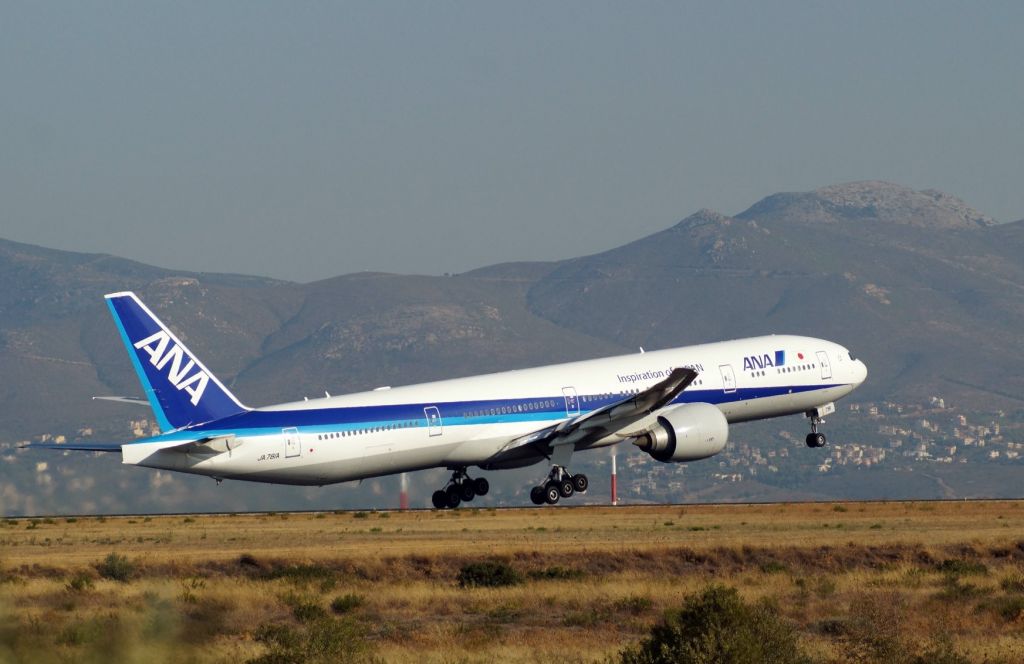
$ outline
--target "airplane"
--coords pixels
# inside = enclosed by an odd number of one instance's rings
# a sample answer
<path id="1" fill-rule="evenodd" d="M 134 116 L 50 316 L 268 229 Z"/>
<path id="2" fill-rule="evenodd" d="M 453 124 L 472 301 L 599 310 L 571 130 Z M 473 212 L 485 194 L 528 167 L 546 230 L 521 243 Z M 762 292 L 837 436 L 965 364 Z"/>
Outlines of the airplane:
<path id="1" fill-rule="evenodd" d="M 549 462 L 550 471 L 529 493 L 534 505 L 550 505 L 588 490 L 588 477 L 568 471 L 574 453 L 629 442 L 660 462 L 677 463 L 706 459 L 724 450 L 731 424 L 796 414 L 809 418 L 808 447 L 824 447 L 827 438 L 819 429 L 825 416 L 835 412 L 835 401 L 851 393 L 866 380 L 867 366 L 839 344 L 806 336 L 772 335 L 524 369 L 251 408 L 243 405 L 132 291 L 104 296 L 147 398 L 96 397 L 151 406 L 160 434 L 124 443 L 35 443 L 31 447 L 120 453 L 124 464 L 237 480 L 296 485 L 324 485 L 434 468 L 452 470 L 450 481 L 431 495 L 437 509 L 455 508 L 489 492 L 487 478 L 469 476 L 470 467 L 493 471 Z"/>

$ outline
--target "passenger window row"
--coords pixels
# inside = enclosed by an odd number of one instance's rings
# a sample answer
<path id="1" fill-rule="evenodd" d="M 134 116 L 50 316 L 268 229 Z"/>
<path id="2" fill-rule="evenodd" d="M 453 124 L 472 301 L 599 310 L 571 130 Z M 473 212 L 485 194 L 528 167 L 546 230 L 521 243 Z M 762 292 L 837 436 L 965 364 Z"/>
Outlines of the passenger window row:
<path id="1" fill-rule="evenodd" d="M 318 434 L 317 440 L 329 440 L 338 438 L 355 436 L 386 431 L 418 427 L 423 425 L 421 421 L 411 420 L 410 421 L 394 422 L 379 426 L 363 428 L 355 430 Z"/>
<path id="2" fill-rule="evenodd" d="M 470 418 L 538 411 L 541 410 L 554 408 L 557 403 L 553 400 L 544 400 L 525 404 L 519 404 L 512 406 L 503 406 L 486 409 L 474 410 L 465 412 L 462 416 Z"/>

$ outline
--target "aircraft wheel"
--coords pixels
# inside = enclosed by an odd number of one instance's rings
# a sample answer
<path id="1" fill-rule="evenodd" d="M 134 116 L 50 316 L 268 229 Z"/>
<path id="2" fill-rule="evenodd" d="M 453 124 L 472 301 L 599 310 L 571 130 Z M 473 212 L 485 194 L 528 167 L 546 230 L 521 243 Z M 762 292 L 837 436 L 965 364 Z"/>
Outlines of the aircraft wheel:
<path id="1" fill-rule="evenodd" d="M 485 478 L 481 477 L 473 480 L 473 487 L 476 494 L 480 496 L 485 496 L 489 491 L 489 481 Z"/>
<path id="2" fill-rule="evenodd" d="M 464 481 L 460 486 L 459 492 L 461 500 L 464 502 L 471 502 L 476 495 L 473 485 L 473 482 L 469 481 Z"/>
<path id="3" fill-rule="evenodd" d="M 557 504 L 561 496 L 560 488 L 557 482 L 552 481 L 547 483 L 544 489 L 545 491 L 545 503 L 552 505 Z"/>
<path id="4" fill-rule="evenodd" d="M 816 440 L 816 434 L 812 433 L 808 433 L 805 439 L 806 447 L 812 448 L 817 447 Z"/>
<path id="5" fill-rule="evenodd" d="M 823 447 L 826 445 L 827 441 L 825 434 L 820 433 L 815 434 L 815 439 L 816 447 Z"/>
<path id="6" fill-rule="evenodd" d="M 432 503 L 435 509 L 445 509 L 447 506 L 447 497 L 445 491 L 441 490 L 438 490 L 432 493 Z"/>
<path id="7" fill-rule="evenodd" d="M 575 491 L 574 488 L 573 482 L 571 478 L 566 478 L 558 482 L 558 488 L 560 493 L 563 498 L 568 498 L 572 496 Z"/>
<path id="8" fill-rule="evenodd" d="M 451 485 L 446 490 L 446 506 L 451 509 L 457 508 L 461 501 L 459 486 Z"/>
<path id="9" fill-rule="evenodd" d="M 578 493 L 582 493 L 586 492 L 589 486 L 589 481 L 586 475 L 582 474 L 577 474 L 572 477 L 573 488 Z"/>
<path id="10" fill-rule="evenodd" d="M 536 486 L 531 489 L 530 496 L 531 501 L 536 505 L 541 505 L 545 503 L 545 488 L 542 486 Z"/>

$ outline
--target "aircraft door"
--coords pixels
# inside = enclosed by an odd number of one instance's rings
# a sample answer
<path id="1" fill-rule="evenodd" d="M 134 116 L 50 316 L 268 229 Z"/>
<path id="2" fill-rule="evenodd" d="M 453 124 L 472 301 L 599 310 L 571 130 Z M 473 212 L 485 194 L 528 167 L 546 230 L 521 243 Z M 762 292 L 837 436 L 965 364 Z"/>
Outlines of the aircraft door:
<path id="1" fill-rule="evenodd" d="M 821 379 L 832 379 L 832 374 L 828 356 L 825 351 L 817 351 L 816 354 L 821 371 Z"/>
<path id="2" fill-rule="evenodd" d="M 563 387 L 562 390 L 565 403 L 566 411 L 567 416 L 576 416 L 580 413 L 578 396 L 574 387 Z"/>
<path id="3" fill-rule="evenodd" d="M 285 439 L 285 458 L 301 456 L 301 443 L 299 434 L 297 428 L 283 428 L 282 433 Z"/>
<path id="4" fill-rule="evenodd" d="M 424 412 L 427 420 L 429 436 L 433 437 L 443 435 L 443 423 L 437 406 L 429 406 L 424 408 Z"/>
<path id="5" fill-rule="evenodd" d="M 728 394 L 736 392 L 736 380 L 733 368 L 731 365 L 725 364 L 727 365 L 720 365 L 720 371 L 723 383 L 724 392 Z"/>

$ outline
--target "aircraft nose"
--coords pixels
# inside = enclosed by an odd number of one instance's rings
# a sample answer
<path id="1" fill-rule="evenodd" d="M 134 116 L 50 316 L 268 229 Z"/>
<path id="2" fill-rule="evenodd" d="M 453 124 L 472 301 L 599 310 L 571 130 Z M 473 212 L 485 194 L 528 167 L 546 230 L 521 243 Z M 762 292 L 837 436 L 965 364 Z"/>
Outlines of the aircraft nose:
<path id="1" fill-rule="evenodd" d="M 862 384 L 866 380 L 867 374 L 867 369 L 865 363 L 859 359 L 854 361 L 854 382 L 858 385 Z"/>

